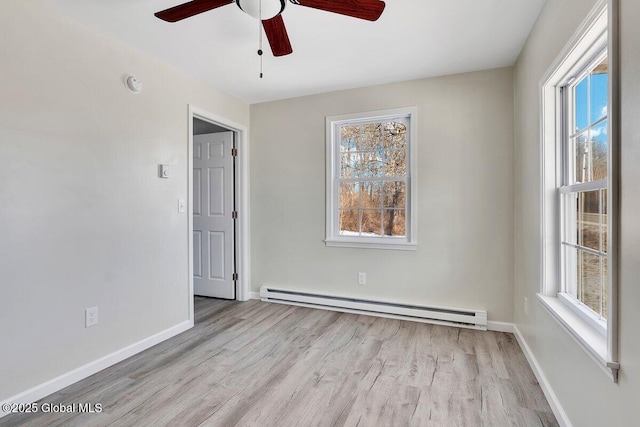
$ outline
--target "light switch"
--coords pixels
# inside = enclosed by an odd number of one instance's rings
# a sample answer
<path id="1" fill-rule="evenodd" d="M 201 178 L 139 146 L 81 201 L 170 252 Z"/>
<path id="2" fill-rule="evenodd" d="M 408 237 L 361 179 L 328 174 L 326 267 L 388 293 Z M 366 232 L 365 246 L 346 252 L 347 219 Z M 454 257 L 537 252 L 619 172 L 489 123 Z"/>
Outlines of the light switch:
<path id="1" fill-rule="evenodd" d="M 181 199 L 178 199 L 178 212 L 183 213 L 185 212 L 186 208 L 186 204 L 185 200 Z"/>
<path id="2" fill-rule="evenodd" d="M 163 178 L 169 178 L 169 165 L 163 164 L 161 164 L 160 167 L 160 177 Z"/>

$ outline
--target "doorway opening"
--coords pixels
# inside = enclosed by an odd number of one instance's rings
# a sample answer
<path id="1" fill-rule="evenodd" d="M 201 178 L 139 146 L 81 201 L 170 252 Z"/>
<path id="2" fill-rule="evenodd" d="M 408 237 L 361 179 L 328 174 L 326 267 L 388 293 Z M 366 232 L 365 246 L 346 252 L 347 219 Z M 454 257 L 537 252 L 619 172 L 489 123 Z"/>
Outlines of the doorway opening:
<path id="1" fill-rule="evenodd" d="M 190 302 L 191 320 L 195 319 L 193 313 L 194 296 L 201 296 L 240 301 L 248 299 L 246 270 L 248 247 L 246 249 L 248 216 L 244 209 L 247 203 L 246 154 L 246 131 L 243 127 L 190 106 L 189 111 L 189 230 Z"/>

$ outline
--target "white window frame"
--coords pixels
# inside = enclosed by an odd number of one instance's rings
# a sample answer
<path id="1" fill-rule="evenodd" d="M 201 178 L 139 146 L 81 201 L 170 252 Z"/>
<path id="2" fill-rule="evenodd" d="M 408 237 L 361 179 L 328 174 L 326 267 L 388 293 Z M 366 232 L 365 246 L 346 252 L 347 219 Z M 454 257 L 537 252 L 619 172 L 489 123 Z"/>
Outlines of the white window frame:
<path id="1" fill-rule="evenodd" d="M 619 159 L 619 140 L 618 9 L 617 0 L 600 0 L 541 81 L 541 168 L 542 172 L 541 193 L 541 222 L 542 234 L 541 291 L 537 296 L 547 310 L 610 378 L 616 383 L 620 366 L 618 359 L 618 289 L 617 274 Z M 607 227 L 609 242 L 607 255 L 608 269 L 607 291 L 608 299 L 606 322 L 596 317 L 571 295 L 564 292 L 562 278 L 564 261 L 560 247 L 563 226 L 561 204 L 562 194 L 569 191 L 601 188 L 603 183 L 598 181 L 589 183 L 568 185 L 563 189 L 565 172 L 563 159 L 564 141 L 566 134 L 562 88 L 568 86 L 573 79 L 581 79 L 581 74 L 605 48 L 607 52 L 609 67 L 608 134 L 608 177 L 606 182 L 608 215 Z"/>
<path id="2" fill-rule="evenodd" d="M 562 136 L 562 176 L 559 181 L 560 231 L 560 239 L 561 280 L 558 298 L 593 328 L 605 338 L 607 333 L 607 322 L 573 295 L 577 292 L 577 283 L 569 279 L 576 268 L 577 260 L 573 257 L 568 257 L 563 249 L 567 247 L 573 247 L 599 257 L 603 254 L 599 251 L 564 241 L 569 235 L 576 236 L 578 232 L 574 219 L 577 200 L 569 201 L 567 196 L 580 194 L 582 192 L 609 190 L 608 179 L 574 183 L 575 171 L 575 159 L 572 145 L 570 141 L 573 131 L 568 128 L 570 118 L 565 114 L 562 118 L 563 123 Z M 600 51 L 586 63 L 586 67 L 577 74 L 570 76 L 568 82 L 561 87 L 561 109 L 573 115 L 572 105 L 574 100 L 571 91 L 581 81 L 608 55 L 607 48 L 606 28 L 604 32 L 594 44 L 594 48 L 600 47 Z M 588 123 L 587 127 L 579 132 L 584 132 L 603 122 L 608 120 L 608 114 L 593 123 Z M 589 104 L 589 96 L 586 102 Z M 574 74 L 572 69 L 570 74 Z M 569 202 L 573 206 L 568 206 Z"/>
<path id="3" fill-rule="evenodd" d="M 361 248 L 405 250 L 417 250 L 417 108 L 413 106 L 400 108 L 326 117 L 326 235 L 325 242 L 326 246 Z M 355 124 L 376 121 L 387 121 L 400 118 L 408 120 L 407 139 L 407 168 L 406 181 L 407 185 L 405 219 L 406 237 L 399 237 L 379 236 L 374 237 L 364 236 L 343 236 L 339 234 L 339 210 L 337 181 L 340 162 L 339 157 L 339 146 L 340 142 L 339 127 L 346 124 Z"/>

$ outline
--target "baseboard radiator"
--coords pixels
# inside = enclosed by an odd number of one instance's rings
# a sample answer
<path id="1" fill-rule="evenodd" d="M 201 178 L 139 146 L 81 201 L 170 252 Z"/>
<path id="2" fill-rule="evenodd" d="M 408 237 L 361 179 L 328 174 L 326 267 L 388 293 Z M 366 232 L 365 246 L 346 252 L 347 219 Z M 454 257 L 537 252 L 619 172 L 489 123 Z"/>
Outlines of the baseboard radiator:
<path id="1" fill-rule="evenodd" d="M 349 298 L 331 295 L 325 295 L 301 291 L 265 286 L 261 286 L 260 295 L 262 301 L 351 313 L 399 319 L 482 330 L 487 330 L 487 311 L 439 307 L 432 307 L 401 303 Z"/>

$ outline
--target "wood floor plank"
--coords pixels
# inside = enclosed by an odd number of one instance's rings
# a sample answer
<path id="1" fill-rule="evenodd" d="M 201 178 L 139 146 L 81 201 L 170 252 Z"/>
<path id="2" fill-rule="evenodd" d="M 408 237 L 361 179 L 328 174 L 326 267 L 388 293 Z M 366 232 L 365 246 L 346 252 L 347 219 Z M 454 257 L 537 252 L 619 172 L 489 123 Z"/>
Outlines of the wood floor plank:
<path id="1" fill-rule="evenodd" d="M 252 301 L 242 303 L 197 297 L 195 301 L 196 327 L 43 399 L 39 403 L 102 403 L 103 413 L 57 413 L 15 414 L 0 419 L 0 426 L 96 426 L 260 426 L 376 426 L 558 426 L 557 422 L 517 342 L 511 334 L 480 331 Z"/>

